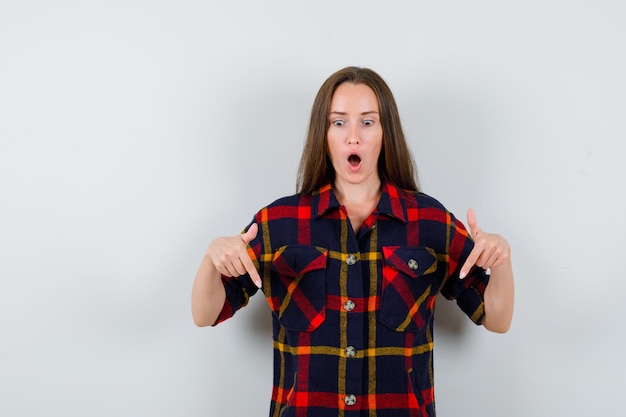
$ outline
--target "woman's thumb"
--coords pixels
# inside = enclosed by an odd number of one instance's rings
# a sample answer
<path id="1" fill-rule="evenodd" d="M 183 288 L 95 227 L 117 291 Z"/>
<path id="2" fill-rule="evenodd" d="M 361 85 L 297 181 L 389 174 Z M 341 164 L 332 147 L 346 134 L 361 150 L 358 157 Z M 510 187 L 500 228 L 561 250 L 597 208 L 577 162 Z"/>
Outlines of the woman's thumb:
<path id="1" fill-rule="evenodd" d="M 254 222 L 244 234 L 242 234 L 242 238 L 246 244 L 246 245 L 252 240 L 255 238 L 258 232 L 258 225 Z"/>

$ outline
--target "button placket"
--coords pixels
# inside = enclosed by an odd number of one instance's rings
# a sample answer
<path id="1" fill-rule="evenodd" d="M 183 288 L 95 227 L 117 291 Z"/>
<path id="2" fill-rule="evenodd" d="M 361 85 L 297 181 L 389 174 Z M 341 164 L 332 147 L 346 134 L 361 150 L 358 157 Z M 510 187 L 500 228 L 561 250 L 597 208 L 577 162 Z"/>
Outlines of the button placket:
<path id="1" fill-rule="evenodd" d="M 344 399 L 344 403 L 348 406 L 353 406 L 357 403 L 357 398 L 355 394 L 346 393 Z M 354 266 L 358 261 L 357 253 L 351 253 L 346 256 L 345 260 L 346 264 L 350 267 Z M 355 346 L 349 345 L 343 349 L 346 357 L 347 358 L 354 358 L 357 352 Z M 356 304 L 352 299 L 348 299 L 343 303 L 343 307 L 346 312 L 351 312 L 356 308 Z"/>
<path id="2" fill-rule="evenodd" d="M 351 312 L 355 307 L 355 303 L 352 300 L 348 299 L 348 300 L 344 302 L 343 306 L 345 311 Z M 355 254 L 348 254 L 345 261 L 348 266 L 351 266 L 356 264 L 357 260 L 357 258 Z"/>

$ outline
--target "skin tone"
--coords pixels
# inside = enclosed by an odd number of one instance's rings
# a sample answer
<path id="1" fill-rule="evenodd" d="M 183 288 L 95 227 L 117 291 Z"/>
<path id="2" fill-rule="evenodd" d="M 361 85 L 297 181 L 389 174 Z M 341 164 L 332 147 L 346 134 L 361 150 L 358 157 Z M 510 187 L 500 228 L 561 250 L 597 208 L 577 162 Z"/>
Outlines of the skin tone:
<path id="1" fill-rule="evenodd" d="M 331 101 L 327 136 L 329 153 L 335 173 L 334 189 L 338 199 L 345 208 L 354 230 L 358 229 L 375 208 L 381 195 L 381 183 L 376 165 L 383 145 L 378 102 L 376 95 L 367 85 L 346 82 L 337 87 Z M 196 326 L 208 326 L 215 322 L 225 301 L 225 293 L 220 274 L 230 277 L 240 276 L 248 273 L 255 284 L 261 288 L 261 279 L 247 252 L 247 244 L 256 237 L 258 226 L 254 223 L 246 233 L 229 237 L 220 237 L 210 243 L 195 278 L 192 293 L 192 313 Z M 512 320 L 514 293 L 513 276 L 509 244 L 502 236 L 485 232 L 478 226 L 475 213 L 471 208 L 467 215 L 467 223 L 475 245 L 462 268 L 460 275 L 463 279 L 473 266 L 491 270 L 491 277 L 485 292 L 485 317 L 482 325 L 489 330 L 502 333 L 508 331 Z"/>

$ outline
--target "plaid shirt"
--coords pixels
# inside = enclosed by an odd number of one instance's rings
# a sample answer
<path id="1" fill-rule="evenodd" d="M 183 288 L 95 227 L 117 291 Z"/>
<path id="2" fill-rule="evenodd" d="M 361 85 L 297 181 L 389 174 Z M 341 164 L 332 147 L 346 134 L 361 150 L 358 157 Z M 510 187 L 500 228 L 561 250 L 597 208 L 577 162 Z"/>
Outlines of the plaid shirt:
<path id="1" fill-rule="evenodd" d="M 458 278 L 460 268 L 472 249 L 473 243 L 463 225 L 437 201 L 425 194 L 402 191 L 389 184 L 383 184 L 383 191 L 376 209 L 355 234 L 346 213 L 329 184 L 311 195 L 296 195 L 280 199 L 257 213 L 254 220 L 259 226 L 257 237 L 249 244 L 248 251 L 263 280 L 263 291 L 273 314 L 274 362 L 274 382 L 270 413 L 272 417 L 301 416 L 312 417 L 363 416 L 394 417 L 435 415 L 433 376 L 433 316 L 436 298 L 440 292 L 449 299 L 455 299 L 462 310 L 478 325 L 483 319 L 483 294 L 489 278 L 481 268 L 474 268 L 463 281 Z M 247 275 L 236 278 L 222 277 L 226 291 L 226 301 L 216 324 L 230 317 L 258 290 Z"/>

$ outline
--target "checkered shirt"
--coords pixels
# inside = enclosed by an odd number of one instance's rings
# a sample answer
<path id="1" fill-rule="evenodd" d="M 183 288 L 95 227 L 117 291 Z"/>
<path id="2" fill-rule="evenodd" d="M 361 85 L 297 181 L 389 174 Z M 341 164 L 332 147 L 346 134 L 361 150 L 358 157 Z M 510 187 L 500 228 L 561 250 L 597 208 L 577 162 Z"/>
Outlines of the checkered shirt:
<path id="1" fill-rule="evenodd" d="M 274 381 L 270 410 L 270 417 L 337 417 L 341 416 L 416 417 L 435 416 L 433 373 L 433 316 L 436 298 L 440 291 L 447 299 L 455 299 L 460 308 L 478 325 L 484 317 L 483 296 L 489 277 L 482 268 L 474 268 L 463 281 L 458 278 L 461 267 L 474 245 L 463 225 L 436 200 L 422 193 L 403 191 L 389 184 L 383 184 L 383 191 L 376 209 L 355 233 L 331 186 L 327 185 L 311 195 L 296 195 L 280 199 L 259 211 L 253 219 L 259 226 L 257 237 L 248 245 L 248 252 L 263 279 L 262 290 L 272 312 L 274 347 Z M 222 277 L 226 291 L 226 301 L 216 323 L 224 321 L 245 305 L 258 289 L 246 275 L 236 278 Z"/>

